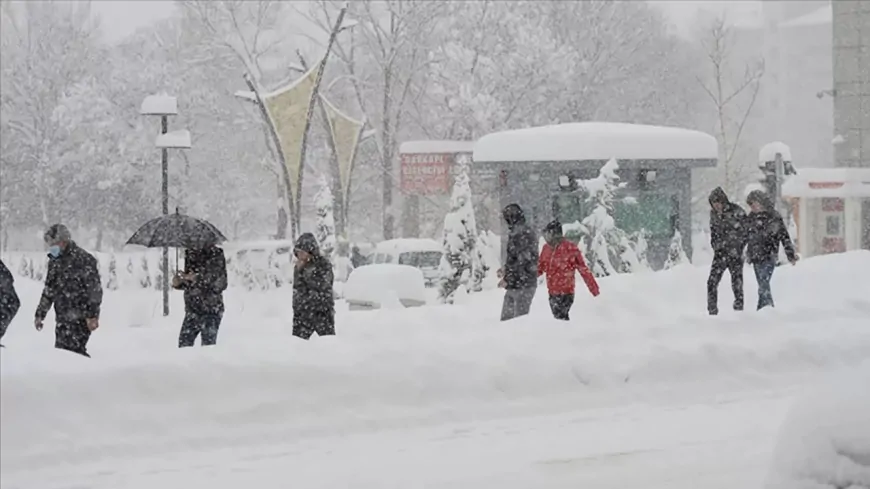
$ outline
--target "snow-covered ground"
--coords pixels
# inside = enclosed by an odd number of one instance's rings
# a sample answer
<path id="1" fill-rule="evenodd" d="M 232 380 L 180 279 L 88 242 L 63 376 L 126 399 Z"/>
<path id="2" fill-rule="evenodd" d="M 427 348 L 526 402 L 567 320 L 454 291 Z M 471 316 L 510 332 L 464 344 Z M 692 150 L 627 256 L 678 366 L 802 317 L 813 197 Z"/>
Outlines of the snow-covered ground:
<path id="1" fill-rule="evenodd" d="M 858 369 L 870 356 L 870 251 L 811 259 L 778 269 L 772 281 L 778 309 L 724 314 L 714 318 L 705 316 L 706 269 L 684 266 L 665 272 L 602 279 L 600 298 L 579 293 L 570 324 L 551 321 L 543 289 L 536 298 L 531 316 L 508 323 L 499 323 L 500 292 L 486 292 L 461 305 L 338 313 L 338 336 L 303 342 L 290 337 L 289 289 L 256 293 L 231 290 L 217 348 L 175 349 L 181 311 L 179 295 L 170 319 L 159 318 L 159 293 L 152 291 L 106 292 L 101 329 L 91 338 L 91 360 L 51 349 L 52 331 L 34 332 L 30 323 L 41 284 L 18 279 L 23 309 L 5 337 L 0 362 L 0 483 L 4 489 L 239 488 L 529 488 L 764 488 L 781 424 L 804 386 L 836 371 Z M 755 285 L 747 268 L 747 306 L 754 305 Z M 724 310 L 732 298 L 724 281 L 719 295 Z"/>

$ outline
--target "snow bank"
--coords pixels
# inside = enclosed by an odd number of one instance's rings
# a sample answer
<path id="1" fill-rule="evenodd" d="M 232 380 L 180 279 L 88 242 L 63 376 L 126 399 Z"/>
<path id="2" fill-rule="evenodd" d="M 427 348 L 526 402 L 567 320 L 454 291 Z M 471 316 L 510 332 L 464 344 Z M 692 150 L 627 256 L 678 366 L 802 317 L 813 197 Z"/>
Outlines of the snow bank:
<path id="1" fill-rule="evenodd" d="M 484 136 L 475 144 L 473 158 L 475 162 L 540 162 L 606 160 L 613 158 L 620 160 L 706 160 L 714 164 L 718 156 L 718 146 L 715 137 L 702 132 L 679 128 L 619 123 L 586 122 L 564 124 L 498 132 Z"/>
<path id="2" fill-rule="evenodd" d="M 843 371 L 831 376 L 796 402 L 788 418 L 782 427 L 768 489 L 859 489 L 870 488 L 870 362 L 852 371 Z"/>
<path id="3" fill-rule="evenodd" d="M 772 142 L 765 145 L 759 150 L 759 163 L 763 164 L 767 162 L 774 161 L 777 153 L 781 154 L 783 161 L 789 162 L 793 162 L 789 146 L 781 142 Z"/>
<path id="4" fill-rule="evenodd" d="M 781 388 L 833 368 L 855 366 L 870 357 L 867 317 L 870 312 L 870 274 L 854 272 L 870 269 L 870 252 L 855 252 L 809 259 L 777 270 L 773 280 L 777 309 L 706 316 L 706 268 L 680 267 L 667 272 L 601 278 L 602 295 L 596 299 L 579 291 L 570 323 L 551 320 L 545 292 L 539 291 L 528 317 L 500 323 L 501 291 L 474 294 L 468 304 L 357 312 L 339 306 L 336 337 L 314 338 L 309 343 L 292 337 L 288 288 L 257 294 L 237 291 L 227 294 L 224 320 L 217 347 L 177 350 L 175 344 L 182 315 L 180 294 L 173 294 L 173 316 L 160 318 L 160 293 L 106 292 L 101 329 L 91 338 L 91 360 L 52 349 L 51 316 L 43 333 L 34 332 L 29 318 L 39 298 L 40 284 L 22 279 L 16 281 L 24 305 L 2 342 L 8 347 L 0 352 L 0 443 L 4 466 L 24 467 L 38 453 L 41 460 L 88 460 L 109 455 L 105 447 L 116 447 L 133 455 L 139 450 L 171 451 L 175 446 L 208 446 L 218 434 L 231 445 L 249 440 L 284 440 L 314 433 L 402 426 L 409 420 L 442 420 L 499 415 L 539 403 L 575 410 L 604 403 L 641 402 L 649 396 L 725 395 L 733 390 Z M 130 327 L 131 302 L 153 305 L 143 327 Z M 747 280 L 747 306 L 751 309 L 756 291 L 752 280 Z M 725 283 L 719 294 L 723 305 L 732 301 Z"/>

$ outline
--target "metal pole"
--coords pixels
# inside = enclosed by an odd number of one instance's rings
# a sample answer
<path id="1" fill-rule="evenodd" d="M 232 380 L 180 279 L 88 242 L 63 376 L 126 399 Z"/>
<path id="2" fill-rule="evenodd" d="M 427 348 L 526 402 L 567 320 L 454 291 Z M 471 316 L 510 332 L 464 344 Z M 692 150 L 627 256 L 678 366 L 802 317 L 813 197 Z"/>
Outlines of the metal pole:
<path id="1" fill-rule="evenodd" d="M 781 214 L 783 210 L 782 199 L 782 185 L 784 177 L 784 172 L 782 154 L 780 153 L 776 153 L 775 158 L 775 187 L 774 204 L 775 210 Z"/>
<path id="2" fill-rule="evenodd" d="M 163 316 L 169 316 L 169 284 L 168 247 L 162 248 L 162 281 L 163 305 Z M 169 213 L 168 180 L 168 152 L 167 148 L 162 148 L 162 210 L 164 218 L 168 217 Z M 168 131 L 168 116 L 164 115 L 161 118 L 161 134 L 166 134 Z"/>

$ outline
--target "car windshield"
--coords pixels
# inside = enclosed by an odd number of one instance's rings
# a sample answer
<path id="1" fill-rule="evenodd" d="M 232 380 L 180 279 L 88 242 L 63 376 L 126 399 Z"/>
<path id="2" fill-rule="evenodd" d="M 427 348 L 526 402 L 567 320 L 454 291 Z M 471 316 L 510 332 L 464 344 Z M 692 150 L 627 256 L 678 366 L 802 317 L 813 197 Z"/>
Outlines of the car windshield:
<path id="1" fill-rule="evenodd" d="M 423 252 L 407 252 L 399 254 L 399 264 L 408 265 L 418 268 L 434 268 L 439 266 L 442 253 L 438 251 L 427 251 Z"/>

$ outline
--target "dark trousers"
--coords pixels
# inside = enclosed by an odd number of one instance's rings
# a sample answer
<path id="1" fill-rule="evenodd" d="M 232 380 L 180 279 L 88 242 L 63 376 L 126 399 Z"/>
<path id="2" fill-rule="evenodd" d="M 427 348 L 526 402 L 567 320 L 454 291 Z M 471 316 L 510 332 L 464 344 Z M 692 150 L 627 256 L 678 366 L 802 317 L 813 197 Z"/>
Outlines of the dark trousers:
<path id="1" fill-rule="evenodd" d="M 294 315 L 293 330 L 293 335 L 302 339 L 308 340 L 315 332 L 319 336 L 330 336 L 335 335 L 334 316 L 334 311 L 318 314 L 304 314 L 298 317 Z"/>
<path id="2" fill-rule="evenodd" d="M 574 294 L 560 294 L 556 295 L 552 294 L 549 297 L 549 302 L 552 313 L 555 319 L 569 321 L 569 313 L 575 298 Z"/>
<path id="3" fill-rule="evenodd" d="M 59 322 L 55 325 L 55 333 L 56 339 L 55 344 L 55 348 L 70 351 L 90 358 L 86 348 L 92 331 L 87 328 L 87 322 L 83 318 L 82 320 Z"/>
<path id="4" fill-rule="evenodd" d="M 519 289 L 509 289 L 505 291 L 501 319 L 504 321 L 529 314 L 531 304 L 536 291 L 536 287 Z"/>
<path id="5" fill-rule="evenodd" d="M 744 301 L 743 286 L 743 272 L 744 264 L 741 256 L 733 256 L 725 254 L 715 253 L 707 284 L 707 298 L 708 312 L 711 314 L 718 314 L 718 288 L 725 271 L 729 271 L 734 299 L 733 306 L 734 310 L 743 310 Z"/>
<path id="6" fill-rule="evenodd" d="M 220 325 L 222 319 L 223 311 L 211 313 L 207 313 L 187 311 L 182 326 L 179 336 L 179 348 L 194 346 L 196 338 L 201 335 L 201 346 L 215 345 Z"/>
<path id="7" fill-rule="evenodd" d="M 771 279 L 776 266 L 776 260 L 770 260 L 754 264 L 754 269 L 756 278 L 758 285 L 758 296 L 757 311 L 767 306 L 774 307 L 774 302 L 771 289 Z"/>

